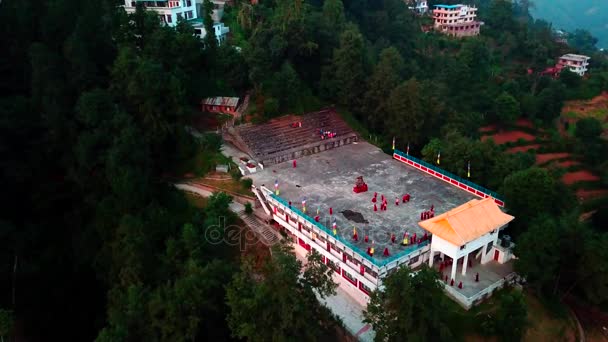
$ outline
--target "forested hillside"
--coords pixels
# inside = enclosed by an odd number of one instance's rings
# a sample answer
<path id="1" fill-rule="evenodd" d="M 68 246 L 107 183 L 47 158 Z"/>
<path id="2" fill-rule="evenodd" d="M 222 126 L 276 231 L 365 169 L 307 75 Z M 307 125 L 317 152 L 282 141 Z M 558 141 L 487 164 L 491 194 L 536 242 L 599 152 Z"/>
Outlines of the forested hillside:
<path id="1" fill-rule="evenodd" d="M 533 0 L 534 6 L 531 11 L 532 15 L 536 18 L 545 20 L 552 23 L 554 28 L 561 29 L 573 32 L 577 29 L 584 29 L 589 31 L 592 35 L 598 39 L 598 47 L 608 49 L 608 2 L 603 0 L 580 0 L 576 1 L 570 0 Z"/>
<path id="2" fill-rule="evenodd" d="M 205 236 L 227 234 L 217 219 L 224 216 L 229 226 L 236 218 L 228 209 L 230 198 L 222 193 L 210 198 L 203 209 L 195 208 L 171 186 L 178 167 L 201 152 L 218 153 L 219 137 L 196 141 L 183 128 L 200 114 L 199 103 L 202 97 L 252 94 L 251 115 L 260 122 L 285 113 L 300 113 L 333 104 L 366 136 L 372 136 L 387 149 L 394 136 L 400 149 L 410 146 L 412 154 L 432 161 L 440 149 L 443 168 L 465 177 L 467 160 L 472 164 L 471 180 L 504 193 L 510 211 L 518 218 L 510 229 L 522 246 L 520 270 L 540 294 L 553 298 L 572 293 L 588 304 L 608 305 L 604 216 L 594 215 L 591 224 L 578 222 L 579 206 L 570 190 L 559 181 L 559 171 L 535 168 L 531 153 L 505 153 L 505 147 L 480 138 L 480 127 L 490 124 L 506 130 L 522 118 L 534 123 L 552 145 L 574 152 L 608 183 L 607 142 L 599 138 L 603 124 L 593 118 L 577 129 L 576 138 L 562 138 L 554 127 L 565 99 L 591 98 L 608 89 L 608 66 L 602 54 L 592 51 L 594 64 L 586 80 L 565 72 L 559 79 L 541 75 L 537 72 L 555 63 L 556 56 L 576 50 L 555 42 L 549 24 L 531 19 L 527 7 L 504 0 L 478 0 L 480 19 L 485 21 L 480 38 L 457 40 L 421 29 L 430 19 L 413 15 L 401 0 L 261 0 L 257 6 L 238 2 L 224 14 L 233 34 L 230 42 L 218 47 L 211 35 L 201 42 L 186 22 L 172 28 L 161 26 L 157 16 L 142 9 L 128 16 L 117 0 L 52 0 L 36 3 L 20 0 L 1 0 L 0 15 L 0 188 L 0 337 L 13 336 L 31 341 L 160 341 L 252 339 L 324 340 L 335 331 L 331 318 L 314 300 L 313 288 L 324 285 L 299 276 L 301 265 L 283 249 L 274 251 L 272 259 L 253 276 L 250 263 L 242 263 L 235 245 L 210 243 Z M 592 203 L 585 211 L 606 213 L 600 203 Z M 563 257 L 554 255 L 558 248 L 565 251 Z"/>

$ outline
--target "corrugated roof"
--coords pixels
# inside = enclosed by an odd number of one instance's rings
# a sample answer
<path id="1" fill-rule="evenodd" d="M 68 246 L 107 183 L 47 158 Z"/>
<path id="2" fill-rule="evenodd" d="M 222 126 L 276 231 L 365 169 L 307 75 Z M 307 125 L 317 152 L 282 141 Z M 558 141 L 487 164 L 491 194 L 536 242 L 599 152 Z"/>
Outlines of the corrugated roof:
<path id="1" fill-rule="evenodd" d="M 209 98 L 202 99 L 202 103 L 206 105 L 225 106 L 227 106 L 236 107 L 239 101 L 239 97 L 213 97 Z"/>
<path id="2" fill-rule="evenodd" d="M 489 197 L 481 200 L 474 199 L 454 209 L 430 219 L 418 223 L 422 228 L 443 239 L 457 246 L 461 246 L 505 225 L 515 218 L 501 211 L 492 198 Z"/>

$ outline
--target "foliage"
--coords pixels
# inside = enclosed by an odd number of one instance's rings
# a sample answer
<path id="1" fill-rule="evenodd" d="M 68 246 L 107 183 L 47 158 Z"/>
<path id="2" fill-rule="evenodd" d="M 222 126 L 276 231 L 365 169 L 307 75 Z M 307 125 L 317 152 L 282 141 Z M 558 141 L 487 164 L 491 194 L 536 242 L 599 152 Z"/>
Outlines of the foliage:
<path id="1" fill-rule="evenodd" d="M 332 270 L 320 262 L 320 256 L 315 253 L 309 255 L 304 271 L 304 277 L 300 276 L 303 266 L 292 253 L 291 247 L 285 244 L 272 247 L 272 258 L 259 271 L 252 268 L 252 264 L 248 262 L 244 263 L 240 272 L 235 275 L 227 287 L 227 301 L 230 308 L 228 323 L 233 332 L 233 336 L 254 341 L 285 340 L 297 337 L 303 340 L 316 340 L 332 336 L 331 326 L 327 324 L 327 311 L 317 301 L 313 289 L 323 296 L 333 293 L 336 286 L 331 279 Z"/>
<path id="2" fill-rule="evenodd" d="M 384 289 L 375 291 L 371 294 L 370 301 L 364 315 L 364 321 L 372 326 L 376 334 L 376 339 L 380 341 L 425 341 L 429 340 L 438 341 L 447 341 L 453 338 L 449 325 L 449 312 L 446 305 L 447 299 L 443 293 L 442 286 L 439 282 L 437 272 L 425 266 L 420 270 L 414 273 L 406 267 L 402 267 L 384 279 Z"/>
<path id="3" fill-rule="evenodd" d="M 247 202 L 244 207 L 246 208 L 244 210 L 246 214 L 252 214 L 253 212 L 253 208 L 251 204 L 252 203 Z"/>
<path id="4" fill-rule="evenodd" d="M 14 319 L 13 314 L 10 310 L 0 309 L 0 339 L 4 340 L 5 337 L 9 337 L 13 330 L 14 323 Z"/>

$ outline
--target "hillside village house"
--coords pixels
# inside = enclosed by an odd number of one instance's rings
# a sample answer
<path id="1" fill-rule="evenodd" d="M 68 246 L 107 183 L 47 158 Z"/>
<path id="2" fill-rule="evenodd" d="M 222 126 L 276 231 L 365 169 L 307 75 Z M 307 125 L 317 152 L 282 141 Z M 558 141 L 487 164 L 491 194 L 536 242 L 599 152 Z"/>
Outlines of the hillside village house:
<path id="1" fill-rule="evenodd" d="M 180 20 L 186 20 L 194 27 L 196 35 L 201 39 L 205 37 L 207 33 L 204 27 L 200 12 L 201 6 L 197 6 L 197 1 L 193 0 L 159 0 L 155 1 L 133 0 L 125 0 L 124 7 L 127 13 L 131 13 L 135 12 L 136 6 L 141 3 L 147 10 L 155 11 L 158 15 L 159 19 L 162 23 L 171 27 L 175 27 Z M 230 29 L 220 22 L 213 22 L 214 33 L 219 45 L 225 40 Z M 220 17 L 219 7 L 216 7 L 212 16 Z M 223 14 L 223 6 L 222 11 Z"/>
<path id="2" fill-rule="evenodd" d="M 406 4 L 407 4 L 409 9 L 414 11 L 418 14 L 423 14 L 427 12 L 428 10 L 427 0 L 405 0 Z"/>
<path id="3" fill-rule="evenodd" d="M 477 8 L 461 4 L 456 5 L 435 5 L 433 12 L 434 26 L 435 30 L 454 37 L 478 36 L 480 32 L 480 27 L 484 23 L 476 20 L 477 12 Z"/>
<path id="4" fill-rule="evenodd" d="M 579 75 L 583 77 L 587 70 L 588 64 L 590 57 L 584 55 L 572 54 L 565 54 L 559 58 L 558 65 L 563 68 L 567 68 L 571 71 Z"/>
<path id="5" fill-rule="evenodd" d="M 239 104 L 239 97 L 209 97 L 211 98 L 206 98 L 201 101 L 202 111 L 206 112 L 215 113 L 221 113 L 235 115 Z"/>

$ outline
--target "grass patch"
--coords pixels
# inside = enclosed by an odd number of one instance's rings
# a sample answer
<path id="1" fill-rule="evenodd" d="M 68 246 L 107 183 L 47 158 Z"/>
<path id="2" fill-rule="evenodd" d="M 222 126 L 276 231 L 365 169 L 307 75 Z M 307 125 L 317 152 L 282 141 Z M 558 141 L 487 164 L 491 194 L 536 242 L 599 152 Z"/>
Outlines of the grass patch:
<path id="1" fill-rule="evenodd" d="M 246 178 L 239 180 L 232 179 L 221 180 L 209 179 L 205 179 L 197 180 L 197 182 L 203 184 L 215 187 L 225 191 L 236 193 L 242 195 L 249 196 L 253 196 L 250 185 L 248 186 L 249 183 Z"/>
<path id="2" fill-rule="evenodd" d="M 195 207 L 200 209 L 205 208 L 208 203 L 208 198 L 200 196 L 200 195 L 189 192 L 184 192 L 184 195 L 189 204 Z"/>
<path id="3" fill-rule="evenodd" d="M 197 150 L 195 155 L 177 167 L 178 177 L 188 173 L 191 173 L 198 177 L 201 177 L 210 172 L 215 170 L 216 165 L 221 164 L 227 164 L 232 163 L 230 159 L 223 155 L 218 151 L 212 151 L 202 148 Z"/>

